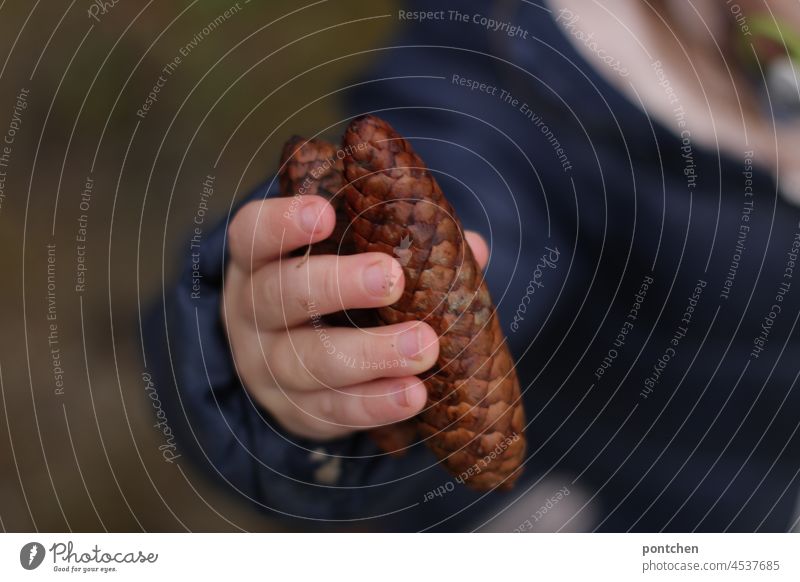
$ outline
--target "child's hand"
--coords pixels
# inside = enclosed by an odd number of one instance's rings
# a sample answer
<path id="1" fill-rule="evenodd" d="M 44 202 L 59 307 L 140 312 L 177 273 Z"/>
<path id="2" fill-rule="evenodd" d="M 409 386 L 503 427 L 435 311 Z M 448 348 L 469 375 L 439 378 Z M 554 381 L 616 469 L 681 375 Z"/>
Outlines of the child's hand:
<path id="1" fill-rule="evenodd" d="M 404 420 L 420 412 L 426 401 L 426 389 L 416 376 L 434 365 L 440 349 L 435 331 L 423 322 L 409 322 L 367 329 L 329 327 L 319 316 L 348 309 L 382 307 L 398 301 L 405 283 L 401 266 L 395 258 L 383 253 L 366 253 L 348 256 L 319 255 L 287 258 L 286 254 L 307 244 L 320 241 L 331 235 L 336 217 L 332 207 L 322 198 L 313 195 L 270 199 L 245 205 L 234 218 L 227 233 L 231 261 L 226 275 L 222 314 L 239 376 L 251 395 L 289 432 L 314 439 L 329 439 L 360 430 Z M 479 263 L 485 265 L 489 252 L 481 236 L 468 232 L 468 240 Z"/>

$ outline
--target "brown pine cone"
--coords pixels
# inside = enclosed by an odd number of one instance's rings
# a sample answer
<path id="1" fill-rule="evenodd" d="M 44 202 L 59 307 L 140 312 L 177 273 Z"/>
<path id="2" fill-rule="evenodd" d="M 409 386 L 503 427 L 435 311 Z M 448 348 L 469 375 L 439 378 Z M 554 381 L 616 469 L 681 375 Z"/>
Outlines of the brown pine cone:
<path id="1" fill-rule="evenodd" d="M 324 160 L 338 160 L 335 146 L 315 139 L 309 142 L 296 137 L 286 144 L 282 161 L 281 188 L 283 195 L 302 193 L 326 195 L 337 209 L 337 229 L 327 241 L 313 245 L 311 253 L 332 253 L 380 251 L 395 256 L 404 267 L 406 287 L 400 300 L 392 306 L 376 310 L 378 320 L 385 324 L 414 320 L 427 321 L 440 336 L 440 354 L 437 362 L 424 379 L 429 394 L 426 409 L 411 422 L 370 431 L 377 442 L 390 453 L 408 444 L 416 430 L 456 478 L 476 490 L 510 489 L 520 473 L 525 451 L 524 416 L 516 371 L 481 272 L 465 239 L 460 222 L 429 171 L 410 145 L 385 122 L 371 115 L 354 120 L 346 130 L 342 150 L 344 154 L 344 178 L 334 176 L 342 167 Z M 336 195 L 344 182 L 345 205 Z"/>
<path id="2" fill-rule="evenodd" d="M 328 238 L 311 246 L 310 254 L 352 254 L 352 247 L 346 245 L 342 248 L 343 236 L 349 222 L 342 200 L 343 172 L 343 162 L 341 157 L 337 155 L 338 148 L 329 142 L 319 139 L 308 140 L 299 136 L 293 136 L 284 144 L 279 175 L 281 196 L 308 195 L 319 195 L 329 200 L 336 212 L 337 219 L 333 234 Z M 307 250 L 303 249 L 300 254 Z"/>

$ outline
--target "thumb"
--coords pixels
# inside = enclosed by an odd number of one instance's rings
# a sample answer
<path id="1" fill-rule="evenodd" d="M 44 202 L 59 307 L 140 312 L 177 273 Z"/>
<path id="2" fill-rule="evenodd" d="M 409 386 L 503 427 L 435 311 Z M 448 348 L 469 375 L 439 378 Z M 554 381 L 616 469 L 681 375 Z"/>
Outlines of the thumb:
<path id="1" fill-rule="evenodd" d="M 481 269 L 485 268 L 489 258 L 489 248 L 483 237 L 478 233 L 474 231 L 465 231 L 465 237 L 471 249 L 473 254 Z"/>

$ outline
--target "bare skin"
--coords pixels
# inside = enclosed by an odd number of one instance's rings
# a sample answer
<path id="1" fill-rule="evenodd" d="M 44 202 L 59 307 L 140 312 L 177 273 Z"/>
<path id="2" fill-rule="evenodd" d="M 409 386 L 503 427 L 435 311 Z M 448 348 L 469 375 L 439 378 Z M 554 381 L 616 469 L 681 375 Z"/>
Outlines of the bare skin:
<path id="1" fill-rule="evenodd" d="M 249 203 L 236 214 L 229 228 L 230 261 L 223 291 L 222 316 L 239 376 L 249 393 L 281 426 L 294 435 L 320 440 L 342 437 L 353 432 L 404 420 L 417 414 L 425 404 L 427 391 L 417 376 L 432 366 L 438 357 L 439 343 L 434 330 L 423 322 L 411 322 L 368 329 L 330 327 L 318 317 L 348 309 L 381 307 L 395 303 L 403 292 L 404 280 L 401 267 L 395 258 L 383 253 L 366 253 L 350 256 L 316 255 L 305 257 L 288 257 L 289 252 L 329 237 L 334 228 L 335 214 L 331 206 L 320 196 L 303 196 L 298 203 L 292 198 L 279 198 Z M 477 233 L 467 232 L 465 236 L 482 268 L 487 264 L 489 254 L 487 245 Z"/>

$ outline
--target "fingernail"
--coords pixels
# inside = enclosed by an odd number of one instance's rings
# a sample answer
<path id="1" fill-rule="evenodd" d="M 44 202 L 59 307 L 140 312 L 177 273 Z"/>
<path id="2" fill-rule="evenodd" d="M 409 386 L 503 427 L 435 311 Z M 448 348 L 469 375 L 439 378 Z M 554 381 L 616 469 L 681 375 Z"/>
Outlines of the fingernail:
<path id="1" fill-rule="evenodd" d="M 321 215 L 324 210 L 324 206 L 316 203 L 313 203 L 306 206 L 301 210 L 300 217 L 301 226 L 308 234 L 313 234 L 322 229 L 322 224 L 320 219 Z"/>
<path id="2" fill-rule="evenodd" d="M 399 386 L 397 390 L 393 394 L 394 399 L 396 404 L 401 407 L 405 408 L 409 406 L 408 393 L 408 388 L 403 386 Z"/>
<path id="3" fill-rule="evenodd" d="M 365 287 L 370 294 L 377 297 L 386 297 L 390 295 L 394 286 L 399 278 L 399 274 L 396 271 L 397 264 L 391 260 L 387 266 L 386 261 L 379 261 L 367 267 L 364 272 L 364 283 Z"/>
<path id="4" fill-rule="evenodd" d="M 421 331 L 419 326 L 416 326 L 411 329 L 401 334 L 398 339 L 398 350 L 401 355 L 408 358 L 416 360 L 420 359 L 421 345 Z"/>
<path id="5" fill-rule="evenodd" d="M 421 384 L 413 384 L 405 388 L 399 385 L 397 390 L 393 395 L 395 401 L 398 406 L 405 408 L 421 408 L 424 404 L 427 397 L 427 393 Z"/>

